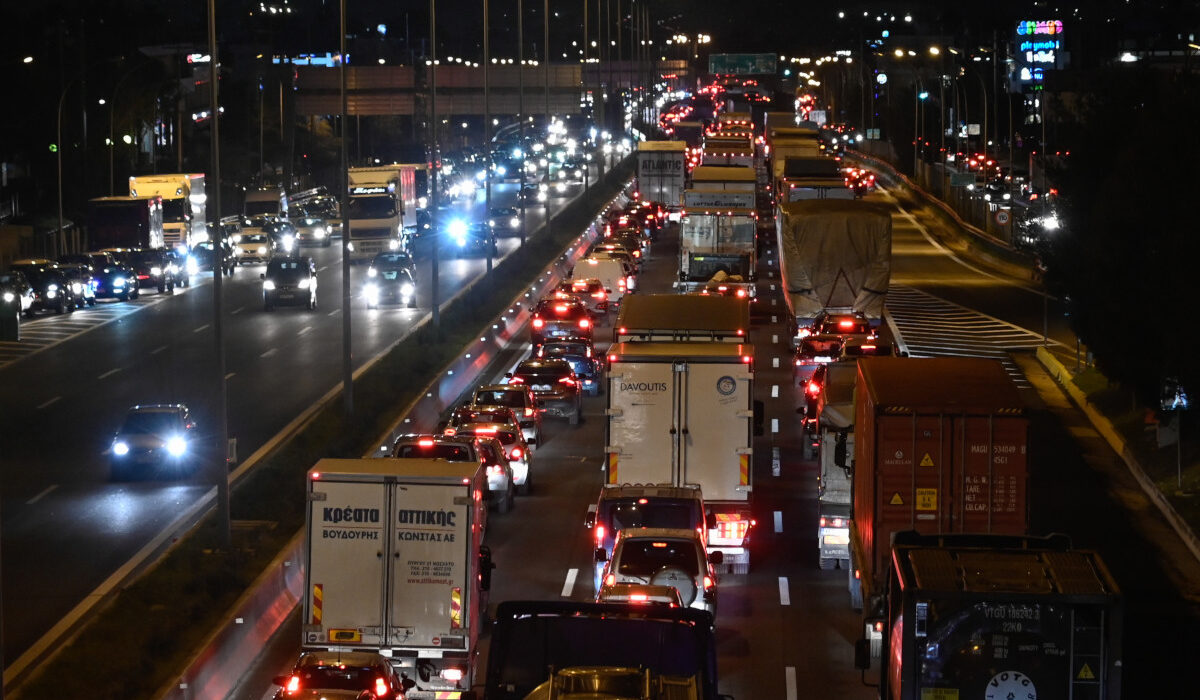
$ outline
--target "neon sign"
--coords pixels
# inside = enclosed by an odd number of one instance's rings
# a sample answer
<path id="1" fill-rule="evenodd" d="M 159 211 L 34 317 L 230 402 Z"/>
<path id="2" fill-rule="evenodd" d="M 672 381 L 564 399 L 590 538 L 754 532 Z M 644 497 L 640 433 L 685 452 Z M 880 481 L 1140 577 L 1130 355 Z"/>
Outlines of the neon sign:
<path id="1" fill-rule="evenodd" d="M 1031 20 L 1018 22 L 1017 27 L 1017 36 L 1046 35 L 1059 35 L 1063 33 L 1063 24 L 1060 20 L 1038 21 L 1034 21 Z"/>

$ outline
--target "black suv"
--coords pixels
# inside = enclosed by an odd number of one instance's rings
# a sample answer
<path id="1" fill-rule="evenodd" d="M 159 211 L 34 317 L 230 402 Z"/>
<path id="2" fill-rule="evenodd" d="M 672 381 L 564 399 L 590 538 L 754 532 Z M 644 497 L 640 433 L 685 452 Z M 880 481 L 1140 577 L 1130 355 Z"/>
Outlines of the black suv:
<path id="1" fill-rule="evenodd" d="M 173 292 L 177 274 L 169 268 L 174 263 L 166 257 L 166 251 L 159 249 L 127 248 L 110 248 L 103 251 L 109 253 L 119 262 L 125 265 L 132 270 L 136 280 L 136 287 L 155 287 L 159 293 Z"/>
<path id="2" fill-rule="evenodd" d="M 96 284 L 95 294 L 97 298 L 115 298 L 123 301 L 139 297 L 139 288 L 134 271 L 123 260 L 119 260 L 110 253 L 102 251 L 97 251 L 85 254 L 92 260 L 93 274 Z"/>
<path id="3" fill-rule="evenodd" d="M 601 376 L 602 366 L 599 358 L 595 354 L 591 341 L 583 338 L 565 338 L 546 342 L 533 351 L 536 358 L 557 358 L 565 360 L 570 363 L 584 390 L 590 396 L 600 395 L 601 389 Z"/>
<path id="4" fill-rule="evenodd" d="M 572 368 L 570 363 L 563 359 L 539 359 L 525 359 L 517 365 L 513 372 L 506 375 L 510 383 L 524 384 L 532 390 L 540 411 L 552 416 L 567 418 L 571 425 L 579 424 L 582 413 L 582 384 Z"/>
<path id="5" fill-rule="evenodd" d="M 576 299 L 552 297 L 540 300 L 534 308 L 530 324 L 531 332 L 531 342 L 536 346 L 555 339 L 568 338 L 591 338 L 593 334 L 593 325 L 591 315 L 587 307 Z"/>
<path id="6" fill-rule="evenodd" d="M 276 305 L 288 304 L 303 305 L 309 310 L 317 309 L 317 277 L 315 263 L 311 257 L 303 256 L 274 256 L 268 262 L 266 271 L 261 274 L 264 306 L 265 311 L 272 311 Z"/>
<path id="7" fill-rule="evenodd" d="M 52 311 L 61 314 L 73 311 L 76 305 L 76 299 L 69 276 L 53 261 L 41 259 L 15 261 L 11 266 L 11 270 L 23 273 L 33 290 L 33 304 L 25 313 L 31 315 L 38 311 Z"/>

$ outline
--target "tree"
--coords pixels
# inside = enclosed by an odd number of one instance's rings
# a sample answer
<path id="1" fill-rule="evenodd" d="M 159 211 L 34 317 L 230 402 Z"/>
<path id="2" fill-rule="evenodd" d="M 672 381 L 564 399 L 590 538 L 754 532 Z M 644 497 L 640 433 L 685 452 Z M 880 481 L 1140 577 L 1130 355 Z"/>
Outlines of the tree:
<path id="1" fill-rule="evenodd" d="M 1200 238 L 1197 231 L 1200 139 L 1194 120 L 1200 109 L 1200 80 L 1190 73 L 1170 73 L 1152 68 L 1120 66 L 1093 73 L 1091 83 L 1081 91 L 1079 123 L 1061 131 L 1073 131 L 1075 147 L 1058 178 L 1063 195 L 1060 204 L 1064 227 L 1046 250 L 1047 282 L 1070 297 L 1074 329 L 1094 353 L 1105 375 L 1135 389 L 1146 402 L 1156 402 L 1163 378 L 1175 376 L 1188 388 L 1200 387 L 1197 320 L 1200 299 Z"/>

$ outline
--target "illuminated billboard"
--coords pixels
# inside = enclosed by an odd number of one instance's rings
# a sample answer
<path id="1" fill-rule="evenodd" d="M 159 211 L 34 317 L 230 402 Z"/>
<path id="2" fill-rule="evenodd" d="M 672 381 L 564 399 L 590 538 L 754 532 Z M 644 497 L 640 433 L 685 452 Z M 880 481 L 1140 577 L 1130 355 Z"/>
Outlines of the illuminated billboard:
<path id="1" fill-rule="evenodd" d="M 1064 29 L 1063 22 L 1059 20 L 1025 20 L 1017 23 L 1014 36 L 1013 69 L 1012 82 L 1015 89 L 1024 88 L 1040 89 L 1045 77 L 1045 71 L 1065 68 L 1067 56 L 1062 42 Z"/>

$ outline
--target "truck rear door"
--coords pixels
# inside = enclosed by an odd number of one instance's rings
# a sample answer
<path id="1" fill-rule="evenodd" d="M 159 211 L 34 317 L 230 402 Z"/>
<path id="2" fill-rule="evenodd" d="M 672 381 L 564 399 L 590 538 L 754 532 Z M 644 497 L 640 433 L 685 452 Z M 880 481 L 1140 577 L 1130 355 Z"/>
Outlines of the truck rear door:
<path id="1" fill-rule="evenodd" d="M 674 405 L 678 399 L 671 362 L 616 362 L 609 373 L 609 398 L 607 452 L 607 483 L 679 483 L 674 466 L 677 461 L 672 430 L 676 429 Z"/>
<path id="2" fill-rule="evenodd" d="M 679 407 L 680 454 L 679 459 L 683 483 L 701 484 L 706 501 L 746 501 L 749 497 L 753 407 L 750 365 L 743 363 L 715 363 L 679 362 L 674 369 Z"/>
<path id="3" fill-rule="evenodd" d="M 304 642 L 306 646 L 330 645 L 376 647 L 382 642 L 383 624 L 384 557 L 386 548 L 386 489 L 381 483 L 314 481 L 309 506 L 309 565 L 304 610 Z"/>
<path id="4" fill-rule="evenodd" d="M 468 599 L 473 593 L 467 558 L 472 552 L 470 487 L 442 484 L 395 484 L 391 517 L 393 525 L 390 565 L 389 610 L 387 624 L 389 645 L 395 647 L 436 647 L 448 650 L 466 650 L 469 620 L 464 613 L 473 602 Z"/>

